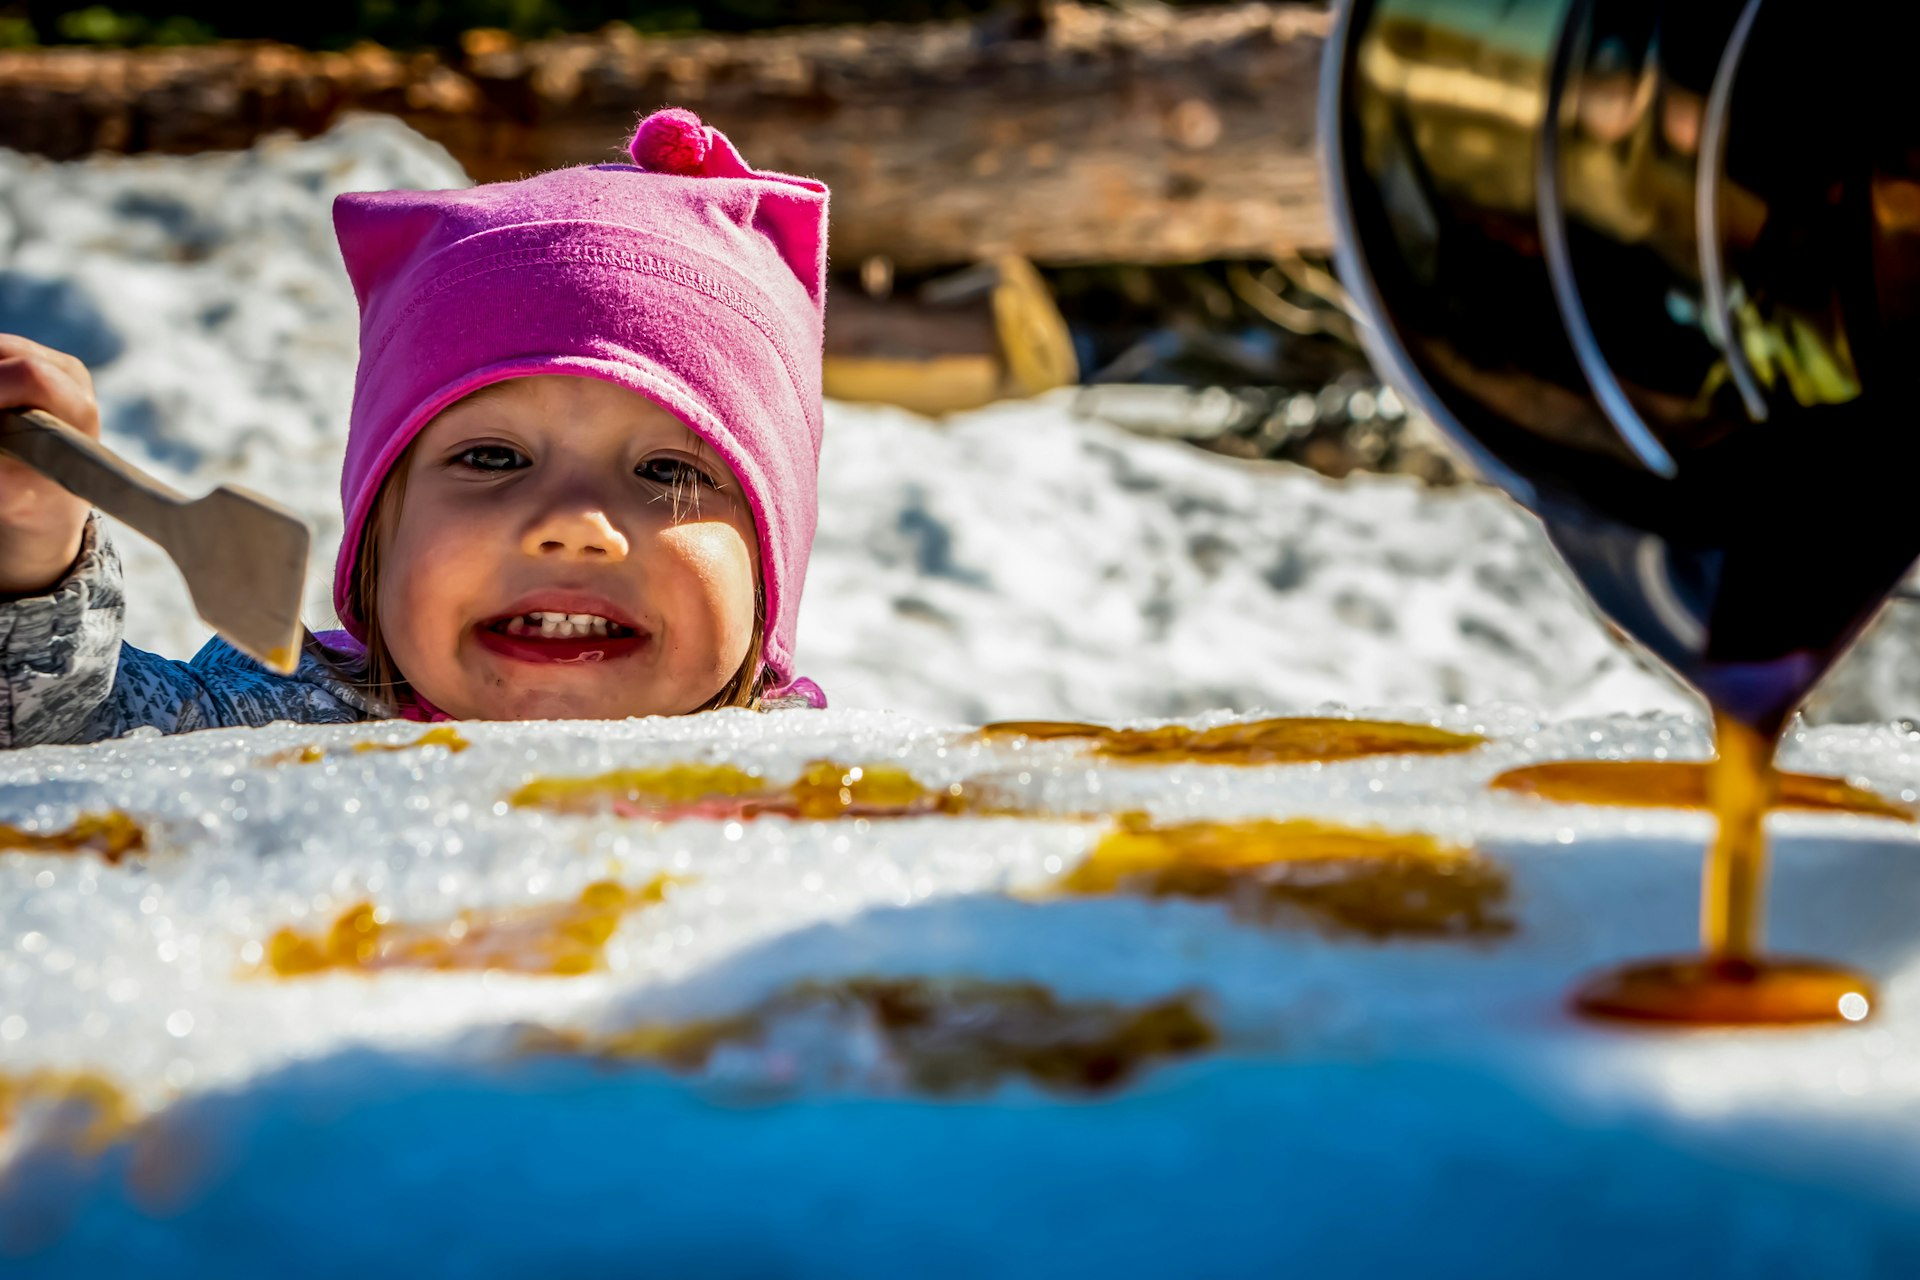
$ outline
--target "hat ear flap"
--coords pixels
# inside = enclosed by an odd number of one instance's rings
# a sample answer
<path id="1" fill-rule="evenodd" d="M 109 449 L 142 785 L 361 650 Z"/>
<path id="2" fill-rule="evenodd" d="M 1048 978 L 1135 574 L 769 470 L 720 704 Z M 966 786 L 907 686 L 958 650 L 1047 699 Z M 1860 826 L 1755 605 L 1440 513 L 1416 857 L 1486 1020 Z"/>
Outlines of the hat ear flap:
<path id="1" fill-rule="evenodd" d="M 729 178 L 753 178 L 763 176 L 750 167 L 729 138 L 717 129 L 709 128 L 707 132 L 710 139 L 701 170 L 702 176 Z"/>
<path id="2" fill-rule="evenodd" d="M 753 227 L 772 243 L 788 267 L 799 280 L 816 308 L 824 306 L 826 286 L 827 246 L 826 238 L 828 197 L 824 188 L 810 189 L 797 183 L 761 194 L 754 212 Z"/>
<path id="3" fill-rule="evenodd" d="M 335 198 L 332 209 L 335 232 L 358 304 L 364 311 L 379 286 L 396 282 L 403 265 L 422 245 L 432 243 L 443 220 L 440 212 L 410 191 L 349 192 Z"/>

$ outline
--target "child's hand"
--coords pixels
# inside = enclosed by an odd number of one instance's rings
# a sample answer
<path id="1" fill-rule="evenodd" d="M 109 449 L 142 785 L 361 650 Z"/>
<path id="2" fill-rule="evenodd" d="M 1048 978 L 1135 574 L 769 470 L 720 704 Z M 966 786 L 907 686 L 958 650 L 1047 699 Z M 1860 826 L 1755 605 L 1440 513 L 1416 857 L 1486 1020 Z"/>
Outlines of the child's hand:
<path id="1" fill-rule="evenodd" d="M 77 559 L 90 505 L 30 467 L 10 457 L 0 455 L 0 595 L 16 596 L 40 593 L 56 585 Z M 0 408 L 46 410 L 93 439 L 99 437 L 99 417 L 90 374 L 81 361 L 17 335 L 0 334 Z"/>

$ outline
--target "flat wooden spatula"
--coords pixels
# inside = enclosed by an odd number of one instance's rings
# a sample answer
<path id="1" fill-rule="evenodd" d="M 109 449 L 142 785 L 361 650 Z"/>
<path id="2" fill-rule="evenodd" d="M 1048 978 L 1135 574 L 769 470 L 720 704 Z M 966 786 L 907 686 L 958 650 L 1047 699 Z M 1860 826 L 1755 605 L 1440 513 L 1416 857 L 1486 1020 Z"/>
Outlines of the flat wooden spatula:
<path id="1" fill-rule="evenodd" d="M 297 666 L 302 635 L 300 616 L 311 531 L 295 514 L 275 502 L 227 485 L 193 500 L 159 482 L 51 414 L 38 410 L 0 411 L 0 448 L 159 544 L 182 572 L 198 615 L 237 648 L 283 674 Z"/>

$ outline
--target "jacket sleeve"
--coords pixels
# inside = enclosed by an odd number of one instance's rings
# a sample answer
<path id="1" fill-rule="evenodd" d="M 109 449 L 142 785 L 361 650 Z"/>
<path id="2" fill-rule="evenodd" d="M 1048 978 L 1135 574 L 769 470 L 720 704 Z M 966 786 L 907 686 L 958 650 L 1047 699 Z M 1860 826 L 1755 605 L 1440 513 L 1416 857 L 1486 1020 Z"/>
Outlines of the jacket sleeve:
<path id="1" fill-rule="evenodd" d="M 89 741 L 88 728 L 113 698 L 120 664 L 124 610 L 120 564 L 96 512 L 88 520 L 79 557 L 66 576 L 46 594 L 0 601 L 0 747 Z"/>
<path id="2" fill-rule="evenodd" d="M 147 726 L 169 734 L 204 728 L 265 724 L 280 720 L 333 724 L 367 718 L 367 711 L 307 657 L 293 678 L 278 677 L 214 639 L 189 664 L 170 660 L 123 643 L 124 602 L 121 565 L 97 513 L 89 519 L 80 556 L 66 577 L 47 594 L 0 602 L 0 748 L 97 742 Z"/>

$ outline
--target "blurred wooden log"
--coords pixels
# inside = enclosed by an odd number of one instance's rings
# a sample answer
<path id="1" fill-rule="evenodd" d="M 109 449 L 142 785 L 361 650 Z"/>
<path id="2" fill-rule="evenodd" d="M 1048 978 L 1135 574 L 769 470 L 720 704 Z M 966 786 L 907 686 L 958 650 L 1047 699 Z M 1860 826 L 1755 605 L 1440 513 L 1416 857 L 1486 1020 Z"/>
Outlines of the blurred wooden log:
<path id="1" fill-rule="evenodd" d="M 894 404 L 930 415 L 964 411 L 1002 398 L 1031 396 L 1079 382 L 1080 373 L 1071 335 L 1044 279 L 1029 262 L 1015 255 L 1005 255 L 922 289 L 920 297 L 878 300 L 858 290 L 839 290 L 829 298 L 822 385 L 829 398 Z"/>
<path id="2" fill-rule="evenodd" d="M 448 147 L 478 179 L 502 178 L 563 164 L 615 159 L 636 115 L 664 104 L 687 106 L 726 131 L 757 165 L 821 176 L 834 190 L 833 255 L 844 264 L 881 256 L 904 268 L 970 262 L 1009 252 L 1046 264 L 1104 261 L 1162 262 L 1271 255 L 1329 243 L 1312 148 L 1316 72 L 1328 15 L 1306 4 L 1240 4 L 1208 9 L 1102 8 L 1060 3 L 1037 39 L 969 23 L 800 30 L 755 36 L 642 39 L 627 27 L 518 45 L 498 33 L 472 32 L 455 63 L 368 47 L 331 55 L 262 44 L 131 52 L 59 50 L 0 52 L 0 144 L 66 159 L 96 150 L 178 152 L 245 145 L 272 129 L 315 134 L 346 110 L 392 111 Z"/>
<path id="3" fill-rule="evenodd" d="M 265 134 L 286 129 L 308 137 L 325 130 L 343 111 L 360 110 L 456 115 L 476 108 L 480 100 L 470 81 L 447 68 L 430 54 L 410 59 L 370 45 L 344 53 L 314 53 L 280 45 L 237 42 L 206 47 L 130 51 L 69 48 L 0 51 L 0 145 L 65 161 L 98 152 L 193 152 L 247 147 Z"/>

